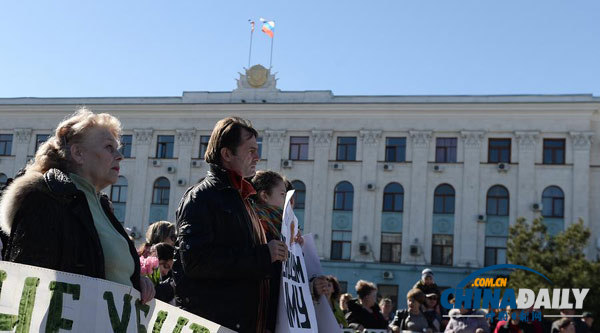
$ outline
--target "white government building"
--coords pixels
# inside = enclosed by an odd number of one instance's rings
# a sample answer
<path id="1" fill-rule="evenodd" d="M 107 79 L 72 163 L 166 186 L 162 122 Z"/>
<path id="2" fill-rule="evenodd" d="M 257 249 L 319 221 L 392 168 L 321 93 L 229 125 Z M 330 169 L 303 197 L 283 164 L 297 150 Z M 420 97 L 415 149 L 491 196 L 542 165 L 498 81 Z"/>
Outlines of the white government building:
<path id="1" fill-rule="evenodd" d="M 454 285 L 475 269 L 505 261 L 508 226 L 519 217 L 532 218 L 542 215 L 550 231 L 556 233 L 581 218 L 593 233 L 587 254 L 594 259 L 600 254 L 600 204 L 600 179 L 600 97 L 588 95 L 434 96 L 336 96 L 330 91 L 281 91 L 276 88 L 276 78 L 266 69 L 258 64 L 240 75 L 236 89 L 230 92 L 185 92 L 179 97 L 73 98 L 0 98 L 0 183 L 22 168 L 60 120 L 84 105 L 96 112 L 107 112 L 119 117 L 124 127 L 121 181 L 105 191 L 111 195 L 118 217 L 139 236 L 154 221 L 164 219 L 174 222 L 175 211 L 184 191 L 203 177 L 209 168 L 202 158 L 212 127 L 220 119 L 233 114 L 251 120 L 260 134 L 262 159 L 257 168 L 279 171 L 293 181 L 299 193 L 297 212 L 306 234 L 313 232 L 325 272 L 337 275 L 350 292 L 359 278 L 377 282 L 381 294 L 402 300 L 424 267 L 432 267 L 439 286 Z"/>

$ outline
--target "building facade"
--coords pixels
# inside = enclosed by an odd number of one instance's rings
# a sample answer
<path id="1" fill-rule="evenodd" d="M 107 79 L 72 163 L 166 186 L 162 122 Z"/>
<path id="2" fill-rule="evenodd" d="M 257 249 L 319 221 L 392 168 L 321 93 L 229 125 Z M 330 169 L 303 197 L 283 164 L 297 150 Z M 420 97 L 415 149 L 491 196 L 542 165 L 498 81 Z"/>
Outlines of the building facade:
<path id="1" fill-rule="evenodd" d="M 202 158 L 213 126 L 220 118 L 235 115 L 251 120 L 260 134 L 261 158 L 257 168 L 279 171 L 294 182 L 298 192 L 296 212 L 305 233 L 313 233 L 324 270 L 337 276 L 351 293 L 358 278 L 378 283 L 381 294 L 403 300 L 406 293 L 419 278 L 423 267 L 431 267 L 440 286 L 453 286 L 469 273 L 484 266 L 505 262 L 508 228 L 519 216 L 530 220 L 541 215 L 552 233 L 558 232 L 580 219 L 592 230 L 592 240 L 586 252 L 591 259 L 600 254 L 600 189 L 600 98 L 589 95 L 456 96 L 335 96 L 329 91 L 279 91 L 273 75 L 263 68 L 255 66 L 239 77 L 237 88 L 230 92 L 184 92 L 182 97 L 117 98 L 0 98 L 0 182 L 4 182 L 24 166 L 59 121 L 84 104 L 95 112 L 107 112 L 119 117 L 124 127 L 120 182 L 105 190 L 113 200 L 117 217 L 138 235 L 143 234 L 150 223 L 159 220 L 174 221 L 175 210 L 185 190 L 205 176 L 208 167 Z"/>

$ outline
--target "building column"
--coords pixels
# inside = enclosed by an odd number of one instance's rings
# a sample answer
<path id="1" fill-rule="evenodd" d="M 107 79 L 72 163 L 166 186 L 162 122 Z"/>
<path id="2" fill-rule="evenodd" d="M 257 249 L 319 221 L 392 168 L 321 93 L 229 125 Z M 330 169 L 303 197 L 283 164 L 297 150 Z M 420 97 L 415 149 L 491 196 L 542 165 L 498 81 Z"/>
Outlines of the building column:
<path id="1" fill-rule="evenodd" d="M 32 129 L 28 128 L 18 128 L 14 130 L 13 145 L 11 154 L 15 156 L 14 161 L 13 174 L 8 177 L 13 177 L 16 173 L 27 165 L 28 159 L 28 150 L 30 143 L 32 135 Z"/>
<path id="2" fill-rule="evenodd" d="M 305 230 L 312 232 L 315 236 L 315 241 L 319 256 L 324 258 L 330 246 L 329 240 L 331 239 L 331 215 L 327 214 L 327 196 L 333 197 L 333 193 L 330 193 L 327 186 L 329 169 L 328 165 L 329 161 L 329 151 L 333 133 L 331 130 L 313 130 L 312 134 L 314 145 L 314 160 L 313 167 L 312 188 L 308 188 L 306 192 L 310 192 L 310 196 L 307 195 L 307 200 L 310 199 L 310 210 L 311 214 L 310 219 L 305 220 Z"/>
<path id="3" fill-rule="evenodd" d="M 460 193 L 462 205 L 460 215 L 455 217 L 455 222 L 454 241 L 454 247 L 457 251 L 454 253 L 454 257 L 460 259 L 453 261 L 459 266 L 476 267 L 481 266 L 478 262 L 478 256 L 483 248 L 478 242 L 485 242 L 485 229 L 483 224 L 476 222 L 478 214 L 485 213 L 477 211 L 479 206 L 480 168 L 480 153 L 481 143 L 484 137 L 484 131 L 461 131 L 461 137 L 463 141 L 463 151 L 464 155 L 462 185 L 462 193 Z"/>
<path id="4" fill-rule="evenodd" d="M 524 217 L 530 224 L 535 215 L 532 209 L 532 204 L 541 202 L 541 194 L 536 197 L 535 184 L 535 150 L 539 135 L 539 131 L 519 131 L 514 133 L 518 143 L 518 159 L 517 182 L 518 186 L 516 195 L 517 209 L 517 218 Z"/>
<path id="5" fill-rule="evenodd" d="M 565 221 L 565 227 L 572 223 L 576 223 L 578 219 L 582 219 L 585 226 L 589 228 L 591 224 L 589 220 L 590 214 L 589 197 L 590 199 L 590 149 L 594 132 L 569 132 L 573 149 L 573 173 L 572 191 L 573 195 L 572 200 L 572 221 Z"/>
<path id="6" fill-rule="evenodd" d="M 428 162 L 429 148 L 432 136 L 432 131 L 409 131 L 410 142 L 412 150 L 411 179 L 410 192 L 405 195 L 405 205 L 410 206 L 407 223 L 403 223 L 402 262 L 406 263 L 425 264 L 430 261 L 431 253 L 431 241 L 426 242 L 426 239 L 431 239 L 430 235 L 426 234 L 427 230 L 425 227 L 426 215 Z M 410 250 L 411 245 L 416 245 L 419 251 L 419 255 L 411 255 Z"/>
<path id="7" fill-rule="evenodd" d="M 267 169 L 278 172 L 280 172 L 281 168 L 282 152 L 282 146 L 285 138 L 286 132 L 285 130 L 265 130 L 264 133 L 265 138 L 268 140 L 267 165 Z"/>
<path id="8" fill-rule="evenodd" d="M 193 144 L 196 136 L 196 131 L 193 129 L 187 129 L 185 130 L 176 130 L 176 142 L 178 145 L 177 167 L 176 176 L 172 185 L 170 193 L 169 206 L 169 221 L 175 222 L 175 212 L 184 193 L 190 185 L 191 175 L 191 160 L 193 148 Z M 178 184 L 179 179 L 185 181 L 185 184 L 181 185 Z"/>
<path id="9" fill-rule="evenodd" d="M 134 129 L 133 152 L 135 159 L 135 176 L 129 182 L 128 192 L 131 193 L 131 202 L 127 203 L 126 222 L 127 226 L 135 227 L 139 235 L 144 235 L 148 224 L 150 202 L 146 202 L 147 191 L 152 191 L 153 180 L 147 181 L 147 171 L 149 163 L 149 145 L 152 141 L 153 135 L 153 129 Z"/>
<path id="10" fill-rule="evenodd" d="M 378 130 L 360 130 L 359 135 L 362 141 L 362 161 L 361 182 L 358 189 L 360 198 L 357 217 L 353 219 L 353 231 L 353 244 L 358 244 L 364 242 L 370 244 L 371 250 L 369 254 L 365 255 L 358 252 L 351 256 L 353 260 L 368 261 L 375 261 L 375 253 L 380 241 L 381 224 L 374 223 L 377 219 L 375 211 L 376 196 L 378 192 L 375 187 L 371 190 L 368 189 L 368 184 L 376 185 L 377 167 L 377 159 L 378 147 L 381 137 L 382 131 Z M 352 249 L 356 250 L 359 248 L 353 245 Z M 377 238 L 379 242 L 376 242 Z"/>

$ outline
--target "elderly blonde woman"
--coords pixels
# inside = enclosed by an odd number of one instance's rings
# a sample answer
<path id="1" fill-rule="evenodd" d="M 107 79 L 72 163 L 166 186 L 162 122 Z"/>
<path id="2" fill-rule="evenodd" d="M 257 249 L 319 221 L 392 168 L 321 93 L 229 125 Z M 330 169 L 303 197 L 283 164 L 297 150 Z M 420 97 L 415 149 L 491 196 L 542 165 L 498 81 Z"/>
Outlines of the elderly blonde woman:
<path id="1" fill-rule="evenodd" d="M 100 190 L 116 182 L 119 175 L 119 164 L 123 157 L 118 149 L 121 126 L 119 120 L 108 114 L 95 114 L 86 109 L 81 109 L 58 125 L 53 136 L 40 146 L 33 162 L 27 166 L 24 175 L 16 179 L 7 189 L 0 203 L 0 225 L 9 238 L 5 255 L 5 260 L 104 279 L 133 287 L 141 292 L 143 303 L 155 297 L 152 283 L 148 278 L 140 276 L 139 258 L 133 243 L 129 239 L 124 229 L 112 213 L 107 197 L 100 194 Z"/>

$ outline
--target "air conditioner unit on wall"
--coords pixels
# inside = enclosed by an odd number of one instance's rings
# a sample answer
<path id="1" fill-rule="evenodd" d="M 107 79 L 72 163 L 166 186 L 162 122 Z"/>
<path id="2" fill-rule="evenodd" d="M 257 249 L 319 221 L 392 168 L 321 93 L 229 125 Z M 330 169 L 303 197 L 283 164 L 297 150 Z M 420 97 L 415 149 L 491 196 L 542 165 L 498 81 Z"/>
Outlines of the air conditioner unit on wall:
<path id="1" fill-rule="evenodd" d="M 541 211 L 543 210 L 543 206 L 542 203 L 533 203 L 531 207 L 532 207 L 532 210 L 537 211 Z"/>
<path id="2" fill-rule="evenodd" d="M 180 186 L 185 186 L 187 184 L 187 180 L 183 179 L 178 179 L 177 183 L 179 187 Z"/>
<path id="3" fill-rule="evenodd" d="M 413 256 L 419 256 L 420 254 L 420 249 L 418 245 L 410 245 L 410 255 Z"/>
<path id="4" fill-rule="evenodd" d="M 359 252 L 362 254 L 369 254 L 370 252 L 370 247 L 368 243 L 364 243 L 364 242 L 359 244 Z"/>
<path id="5" fill-rule="evenodd" d="M 176 167 L 172 166 L 168 166 L 170 167 L 167 167 L 167 172 L 171 174 L 175 173 L 176 171 Z"/>
<path id="6" fill-rule="evenodd" d="M 392 271 L 383 271 L 382 274 L 383 279 L 393 279 L 394 277 L 394 275 Z"/>
<path id="7" fill-rule="evenodd" d="M 443 172 L 443 166 L 439 165 L 434 165 L 433 167 L 433 171 L 436 172 L 440 173 Z"/>
<path id="8" fill-rule="evenodd" d="M 486 222 L 486 216 L 481 214 L 477 215 L 477 222 Z"/>
<path id="9" fill-rule="evenodd" d="M 387 163 L 383 165 L 384 172 L 385 171 L 392 171 L 393 169 L 393 164 Z"/>
<path id="10" fill-rule="evenodd" d="M 374 191 L 376 189 L 376 185 L 373 183 L 368 183 L 367 186 L 367 190 L 372 191 Z"/>
<path id="11" fill-rule="evenodd" d="M 507 172 L 510 166 L 508 163 L 498 163 L 497 166 L 497 170 L 500 172 Z"/>
<path id="12" fill-rule="evenodd" d="M 332 169 L 337 170 L 342 170 L 343 168 L 343 164 L 339 163 L 333 163 L 332 165 Z"/>
<path id="13" fill-rule="evenodd" d="M 156 167 L 160 167 L 161 165 L 161 161 L 159 160 L 153 160 L 152 163 L 153 166 Z"/>
<path id="14" fill-rule="evenodd" d="M 197 160 L 192 160 L 191 162 L 191 166 L 195 168 L 201 167 L 201 161 Z"/>
<path id="15" fill-rule="evenodd" d="M 293 164 L 292 160 L 282 160 L 281 165 L 284 168 L 292 168 Z"/>

